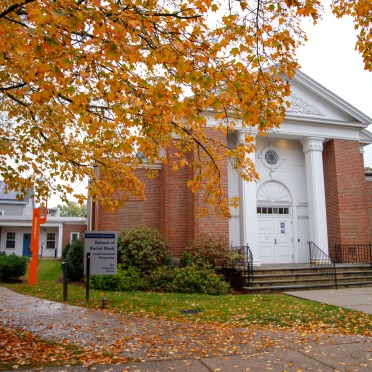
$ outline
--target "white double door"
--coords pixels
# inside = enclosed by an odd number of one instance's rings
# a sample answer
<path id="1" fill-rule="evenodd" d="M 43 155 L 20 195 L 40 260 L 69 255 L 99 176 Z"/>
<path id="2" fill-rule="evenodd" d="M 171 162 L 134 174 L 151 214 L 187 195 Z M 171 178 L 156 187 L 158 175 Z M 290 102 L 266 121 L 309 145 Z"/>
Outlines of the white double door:
<path id="1" fill-rule="evenodd" d="M 259 216 L 258 219 L 259 239 L 260 255 L 261 263 L 264 264 L 293 263 L 292 222 L 291 218 L 282 216 Z"/>

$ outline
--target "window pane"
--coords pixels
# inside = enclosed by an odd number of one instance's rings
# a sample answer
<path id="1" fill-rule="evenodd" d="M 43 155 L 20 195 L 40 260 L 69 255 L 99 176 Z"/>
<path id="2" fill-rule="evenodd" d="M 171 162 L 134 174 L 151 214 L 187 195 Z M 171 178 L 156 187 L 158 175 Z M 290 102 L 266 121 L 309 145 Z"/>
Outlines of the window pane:
<path id="1" fill-rule="evenodd" d="M 14 249 L 15 247 L 15 232 L 7 232 L 6 239 L 6 248 Z"/>
<path id="2" fill-rule="evenodd" d="M 71 234 L 70 243 L 71 243 L 75 240 L 79 239 L 79 233 L 75 232 L 72 232 Z"/>
<path id="3" fill-rule="evenodd" d="M 53 249 L 55 248 L 55 233 L 47 233 L 47 237 L 46 248 Z"/>

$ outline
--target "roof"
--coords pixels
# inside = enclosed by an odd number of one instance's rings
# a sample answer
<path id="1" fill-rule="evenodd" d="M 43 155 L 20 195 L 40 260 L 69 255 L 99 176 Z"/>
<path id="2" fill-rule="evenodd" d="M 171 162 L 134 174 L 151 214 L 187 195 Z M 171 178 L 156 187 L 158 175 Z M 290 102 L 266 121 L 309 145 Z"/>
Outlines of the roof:
<path id="1" fill-rule="evenodd" d="M 27 196 L 22 199 L 17 198 L 18 193 L 12 190 L 6 190 L 6 185 L 4 181 L 0 181 L 0 200 L 5 201 L 17 202 L 24 203 L 28 203 L 30 200 L 33 190 L 29 189 Z"/>

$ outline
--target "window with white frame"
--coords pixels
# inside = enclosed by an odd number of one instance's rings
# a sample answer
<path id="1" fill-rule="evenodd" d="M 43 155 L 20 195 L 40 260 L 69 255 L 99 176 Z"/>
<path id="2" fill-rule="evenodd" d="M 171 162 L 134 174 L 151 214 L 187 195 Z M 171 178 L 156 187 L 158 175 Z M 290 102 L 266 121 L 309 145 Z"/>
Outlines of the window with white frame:
<path id="1" fill-rule="evenodd" d="M 80 236 L 80 233 L 78 232 L 71 232 L 70 235 L 70 242 L 71 244 L 74 240 L 78 240 Z"/>
<path id="2" fill-rule="evenodd" d="M 6 239 L 6 249 L 14 249 L 15 247 L 15 243 L 16 233 L 14 232 L 7 232 Z"/>
<path id="3" fill-rule="evenodd" d="M 56 245 L 56 234 L 54 233 L 47 233 L 46 248 L 49 249 L 55 249 Z"/>
<path id="4" fill-rule="evenodd" d="M 288 207 L 257 207 L 257 214 L 282 214 L 289 215 L 290 212 Z"/>

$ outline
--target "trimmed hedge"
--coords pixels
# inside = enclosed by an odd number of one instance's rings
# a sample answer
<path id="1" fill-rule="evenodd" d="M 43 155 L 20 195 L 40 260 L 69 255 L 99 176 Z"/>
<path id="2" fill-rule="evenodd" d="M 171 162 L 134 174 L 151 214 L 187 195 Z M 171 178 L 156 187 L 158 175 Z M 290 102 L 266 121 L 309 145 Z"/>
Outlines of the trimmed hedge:
<path id="1" fill-rule="evenodd" d="M 150 271 L 146 275 L 142 276 L 139 268 L 132 267 L 125 269 L 119 269 L 117 275 L 99 276 L 101 275 L 92 276 L 90 283 L 91 288 L 99 290 L 124 291 L 149 290 L 159 292 L 197 293 L 216 295 L 226 294 L 229 289 L 229 285 L 225 282 L 221 276 L 216 275 L 213 271 L 195 266 L 189 266 L 182 268 L 170 268 L 163 266 Z"/>
<path id="2" fill-rule="evenodd" d="M 27 257 L 20 257 L 13 254 L 9 255 L 1 254 L 0 257 L 0 278 L 5 279 L 11 279 L 18 278 L 25 275 L 27 268 Z"/>
<path id="3" fill-rule="evenodd" d="M 141 272 L 139 268 L 132 267 L 125 269 L 119 269 L 117 275 L 94 275 L 90 277 L 90 287 L 94 289 L 113 291 L 128 291 L 143 290 L 147 289 L 147 283 L 145 279 L 141 277 Z"/>
<path id="4" fill-rule="evenodd" d="M 181 268 L 176 267 L 172 268 L 158 268 L 150 273 L 149 282 L 150 289 L 167 292 L 190 293 L 197 293 L 213 295 L 220 295 L 228 293 L 230 286 L 222 277 L 216 274 L 211 270 L 192 265 Z"/>

